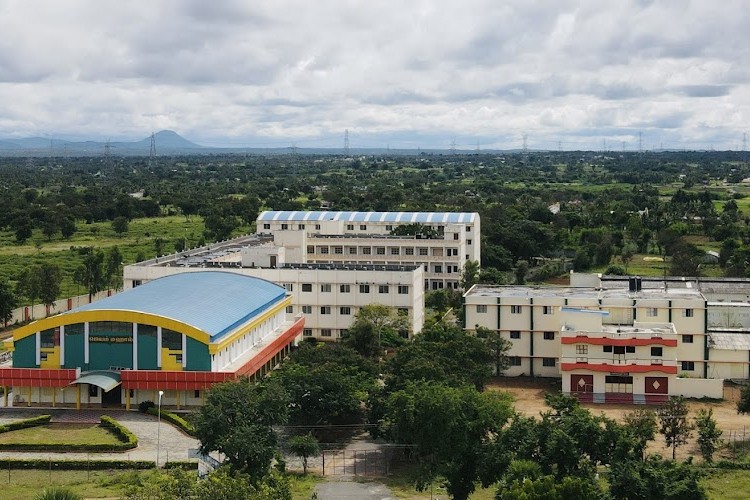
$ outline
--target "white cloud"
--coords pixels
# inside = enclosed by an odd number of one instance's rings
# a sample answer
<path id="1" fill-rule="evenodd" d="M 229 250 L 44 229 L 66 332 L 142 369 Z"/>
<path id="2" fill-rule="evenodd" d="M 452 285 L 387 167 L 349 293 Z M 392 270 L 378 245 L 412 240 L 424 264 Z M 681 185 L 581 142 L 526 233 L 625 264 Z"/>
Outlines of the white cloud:
<path id="1" fill-rule="evenodd" d="M 622 1 L 524 0 L 412 1 L 351 2 L 342 0 L 251 2 L 241 1 L 52 1 L 0 0 L 0 138 L 41 134 L 93 138 L 142 138 L 152 131 L 170 127 L 196 142 L 213 143 L 341 146 L 344 128 L 350 130 L 351 146 L 415 145 L 445 148 L 453 138 L 468 147 L 480 142 L 498 147 L 519 147 L 524 132 L 537 147 L 557 147 L 557 143 L 599 148 L 603 139 L 633 144 L 641 131 L 646 143 L 680 147 L 735 147 L 750 118 L 750 43 L 743 1 L 727 0 L 719 6 L 708 0 Z"/>

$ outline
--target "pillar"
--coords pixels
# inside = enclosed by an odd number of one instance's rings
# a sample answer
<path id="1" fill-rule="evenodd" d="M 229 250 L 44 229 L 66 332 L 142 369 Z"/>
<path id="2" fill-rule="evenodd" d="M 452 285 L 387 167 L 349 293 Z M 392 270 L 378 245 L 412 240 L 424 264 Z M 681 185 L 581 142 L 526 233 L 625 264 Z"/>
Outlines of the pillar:
<path id="1" fill-rule="evenodd" d="M 175 391 L 176 403 L 176 407 L 178 411 L 180 408 L 180 393 L 183 391 L 177 390 Z"/>
<path id="2" fill-rule="evenodd" d="M 8 408 L 8 393 L 9 387 L 3 386 L 4 398 L 4 407 Z"/>
<path id="3" fill-rule="evenodd" d="M 57 392 L 55 387 L 51 387 L 52 395 L 52 406 L 53 408 L 56 407 L 56 394 Z"/>
<path id="4" fill-rule="evenodd" d="M 77 389 L 76 396 L 76 409 L 79 410 L 81 409 L 81 384 L 76 384 Z"/>
<path id="5" fill-rule="evenodd" d="M 126 411 L 129 411 L 130 409 L 130 401 L 131 403 L 130 396 L 130 390 L 128 389 L 123 389 L 125 390 L 126 402 Z"/>
<path id="6" fill-rule="evenodd" d="M 31 407 L 32 391 L 32 387 L 30 386 L 28 387 L 27 402 L 27 406 Z"/>

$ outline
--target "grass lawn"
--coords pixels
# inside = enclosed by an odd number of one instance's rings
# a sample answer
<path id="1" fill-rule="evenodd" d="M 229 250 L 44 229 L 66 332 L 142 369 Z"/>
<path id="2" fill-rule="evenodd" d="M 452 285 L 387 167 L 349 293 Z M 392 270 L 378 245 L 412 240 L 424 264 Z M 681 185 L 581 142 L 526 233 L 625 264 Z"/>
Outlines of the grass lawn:
<path id="1" fill-rule="evenodd" d="M 51 486 L 65 487 L 86 498 L 118 498 L 124 494 L 124 488 L 129 482 L 122 479 L 139 474 L 139 472 L 123 471 L 79 471 L 11 470 L 9 475 L 7 470 L 0 470 L 0 497 L 19 500 L 32 499 L 46 487 Z"/>
<path id="2" fill-rule="evenodd" d="M 292 496 L 293 500 L 309 500 L 316 485 L 324 479 L 321 476 L 309 473 L 306 475 L 299 473 L 288 473 L 291 489 Z"/>
<path id="3" fill-rule="evenodd" d="M 717 471 L 702 480 L 701 484 L 706 490 L 709 499 L 746 499 L 750 490 L 750 471 L 742 470 L 734 471 Z"/>
<path id="4" fill-rule="evenodd" d="M 98 444 L 115 445 L 119 443 L 116 437 L 106 429 L 98 425 L 86 424 L 53 424 L 45 425 L 12 431 L 0 434 L 0 443 L 7 444 Z"/>

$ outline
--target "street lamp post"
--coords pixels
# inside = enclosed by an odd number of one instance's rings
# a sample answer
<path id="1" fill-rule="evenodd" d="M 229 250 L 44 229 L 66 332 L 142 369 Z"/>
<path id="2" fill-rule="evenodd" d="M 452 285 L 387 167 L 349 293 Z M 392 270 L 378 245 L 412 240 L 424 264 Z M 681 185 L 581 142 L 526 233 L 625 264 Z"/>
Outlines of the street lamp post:
<path id="1" fill-rule="evenodd" d="M 157 417 L 157 448 L 156 465 L 158 469 L 160 460 L 160 416 L 161 402 L 164 391 L 160 390 L 158 393 Z"/>

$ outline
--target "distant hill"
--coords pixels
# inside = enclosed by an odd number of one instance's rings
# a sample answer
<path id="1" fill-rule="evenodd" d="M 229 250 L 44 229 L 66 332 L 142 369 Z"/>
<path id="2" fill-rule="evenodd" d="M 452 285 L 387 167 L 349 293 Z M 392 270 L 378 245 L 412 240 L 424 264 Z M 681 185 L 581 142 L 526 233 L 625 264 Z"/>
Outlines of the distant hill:
<path id="1" fill-rule="evenodd" d="M 61 156 L 65 155 L 82 156 L 103 155 L 105 148 L 106 142 L 88 141 L 80 142 L 37 137 L 29 138 L 7 139 L 0 139 L 0 155 L 9 156 Z M 155 145 L 157 154 L 183 154 L 204 152 L 205 148 L 184 138 L 172 130 L 164 130 L 154 134 Z M 110 152 L 114 155 L 150 155 L 151 135 L 141 140 L 132 142 L 110 142 Z"/>

